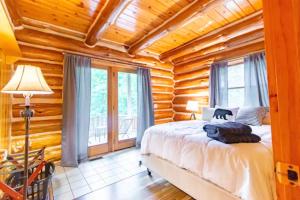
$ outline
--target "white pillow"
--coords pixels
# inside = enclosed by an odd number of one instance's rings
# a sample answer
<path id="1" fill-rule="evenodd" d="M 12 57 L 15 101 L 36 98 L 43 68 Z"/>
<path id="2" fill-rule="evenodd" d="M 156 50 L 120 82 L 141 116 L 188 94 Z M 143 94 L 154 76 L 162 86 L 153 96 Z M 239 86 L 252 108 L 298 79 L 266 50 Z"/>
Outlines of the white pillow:
<path id="1" fill-rule="evenodd" d="M 216 106 L 212 121 L 212 122 L 221 123 L 227 122 L 229 121 L 234 122 L 236 118 L 239 108 L 240 107 L 232 108 L 228 108 L 217 106 Z"/>
<path id="2" fill-rule="evenodd" d="M 205 107 L 203 107 L 202 110 L 202 120 L 205 121 L 209 121 L 209 123 L 212 119 L 215 111 L 215 108 Z"/>
<path id="3" fill-rule="evenodd" d="M 263 119 L 266 113 L 266 109 L 263 107 L 243 107 L 245 108 L 240 108 L 237 115 L 236 119 L 237 120 L 235 121 L 243 124 L 255 126 L 261 126 L 263 122 Z"/>

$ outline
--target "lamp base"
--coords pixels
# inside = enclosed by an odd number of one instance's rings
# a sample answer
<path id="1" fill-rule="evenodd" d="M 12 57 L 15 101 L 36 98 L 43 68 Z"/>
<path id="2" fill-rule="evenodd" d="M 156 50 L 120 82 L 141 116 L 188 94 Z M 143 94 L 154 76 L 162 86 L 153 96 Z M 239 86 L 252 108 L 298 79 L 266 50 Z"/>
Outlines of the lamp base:
<path id="1" fill-rule="evenodd" d="M 196 116 L 194 112 L 191 114 L 190 120 L 196 120 Z"/>

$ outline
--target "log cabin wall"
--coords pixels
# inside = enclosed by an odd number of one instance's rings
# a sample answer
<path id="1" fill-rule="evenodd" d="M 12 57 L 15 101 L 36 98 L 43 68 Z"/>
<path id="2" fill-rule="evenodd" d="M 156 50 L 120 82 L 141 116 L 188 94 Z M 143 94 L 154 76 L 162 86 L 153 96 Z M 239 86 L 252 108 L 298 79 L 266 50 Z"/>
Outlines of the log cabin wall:
<path id="1" fill-rule="evenodd" d="M 22 56 L 19 61 L 15 63 L 15 67 L 20 64 L 27 64 L 40 67 L 49 85 L 55 94 L 47 95 L 35 95 L 32 99 L 33 108 L 35 112 L 34 116 L 31 121 L 30 138 L 30 149 L 35 150 L 47 145 L 46 154 L 47 159 L 60 160 L 61 156 L 62 123 L 63 87 L 63 52 L 54 45 L 53 47 L 45 46 L 44 42 L 40 44 L 41 36 L 39 41 L 32 41 L 25 37 L 28 40 L 23 41 L 23 35 L 17 32 L 16 36 L 20 45 Z M 169 64 L 161 63 L 156 60 L 141 57 L 136 59 L 137 63 L 132 67 L 138 67 L 140 62 L 142 66 L 151 68 L 152 88 L 154 104 L 155 120 L 155 124 L 158 124 L 173 121 L 173 114 L 172 103 L 174 87 L 173 74 L 173 67 Z M 12 116 L 10 145 L 11 153 L 17 153 L 22 151 L 24 136 L 24 124 L 23 119 L 20 115 L 20 112 L 23 108 L 24 98 L 20 95 L 13 95 L 12 100 Z M 105 65 L 105 63 L 114 66 L 123 66 L 124 64 L 119 64 L 113 61 L 103 61 L 99 60 L 96 62 Z M 71 52 L 81 54 L 82 52 L 89 53 L 89 51 L 82 47 L 82 51 L 73 51 Z M 98 55 L 92 55 L 95 59 Z M 35 32 L 33 34 L 39 34 Z M 49 35 L 44 35 L 49 37 Z M 125 66 L 127 66 L 126 61 Z"/>
<path id="2" fill-rule="evenodd" d="M 202 37 L 188 43 L 179 50 L 174 49 L 167 56 L 173 58 L 174 68 L 174 80 L 175 80 L 173 105 L 174 113 L 174 121 L 186 120 L 190 119 L 191 112 L 186 110 L 187 101 L 191 100 L 198 101 L 200 108 L 197 114 L 198 119 L 201 115 L 201 107 L 207 107 L 209 103 L 209 68 L 212 63 L 216 61 L 232 59 L 244 56 L 264 49 L 264 36 L 262 16 L 261 10 L 245 18 L 216 30 Z M 196 50 L 186 54 L 185 52 L 191 51 L 194 47 Z"/>
<path id="3" fill-rule="evenodd" d="M 234 57 L 241 54 L 263 49 L 263 27 L 261 18 L 262 0 L 256 0 L 217 0 L 189 0 L 163 1 L 155 0 L 143 1 L 95 0 L 92 5 L 89 1 L 82 1 L 79 6 L 75 1 L 61 2 L 57 8 L 56 1 L 4 0 L 14 26 L 15 34 L 24 55 L 19 62 L 40 65 L 43 70 L 51 69 L 62 70 L 63 52 L 79 54 L 99 59 L 104 63 L 115 63 L 122 65 L 134 64 L 135 67 L 142 63 L 151 68 L 152 84 L 156 124 L 174 120 L 186 119 L 188 115 L 184 108 L 188 99 L 198 99 L 203 106 L 208 104 L 208 75 L 209 65 L 215 60 Z M 36 98 L 40 100 L 36 106 L 41 111 L 32 126 L 34 130 L 32 146 L 37 148 L 38 142 L 47 138 L 52 137 L 60 142 L 61 118 L 61 112 L 62 76 L 51 72 L 45 72 L 56 93 L 52 96 Z M 18 127 L 22 128 L 18 113 L 20 109 L 17 104 L 22 98 L 14 95 L 13 141 L 16 145 L 21 138 Z M 58 142 L 54 142 L 49 145 L 55 150 L 52 156 L 60 155 Z M 38 105 L 43 106 L 47 104 L 55 104 L 55 111 L 46 110 Z M 58 130 L 44 130 L 50 126 Z M 173 64 L 166 62 L 170 60 Z"/>
<path id="4" fill-rule="evenodd" d="M 174 95 L 174 79 L 173 81 L 174 76 L 172 71 L 169 71 L 157 69 L 152 69 L 151 72 L 152 86 L 153 100 L 154 104 L 155 124 L 167 123 L 168 122 L 173 121 L 173 115 L 174 115 L 172 102 Z"/>
<path id="5" fill-rule="evenodd" d="M 62 110 L 63 70 L 63 57 L 62 53 L 49 50 L 46 50 L 20 45 L 22 56 L 19 61 L 15 62 L 15 67 L 20 64 L 26 64 L 40 67 L 47 82 L 54 93 L 50 95 L 34 95 L 31 100 L 32 108 L 34 111 L 34 116 L 31 120 L 30 131 L 30 146 L 31 150 L 39 149 L 44 146 L 47 146 L 46 153 L 47 159 L 59 160 L 61 156 L 61 144 L 62 122 Z M 23 118 L 19 115 L 23 109 L 24 99 L 22 95 L 13 95 L 12 100 L 12 113 L 11 136 L 11 153 L 18 153 L 22 151 L 24 140 L 25 127 Z"/>

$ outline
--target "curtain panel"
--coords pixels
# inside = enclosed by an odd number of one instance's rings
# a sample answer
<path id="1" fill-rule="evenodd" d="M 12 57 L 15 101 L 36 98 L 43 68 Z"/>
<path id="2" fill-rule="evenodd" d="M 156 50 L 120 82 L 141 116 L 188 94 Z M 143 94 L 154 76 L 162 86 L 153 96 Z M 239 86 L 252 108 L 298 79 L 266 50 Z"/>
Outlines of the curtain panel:
<path id="1" fill-rule="evenodd" d="M 223 106 L 227 106 L 228 104 L 228 65 L 227 61 L 223 61 L 225 62 L 221 62 L 213 63 L 210 68 L 209 85 L 209 103 L 210 107 L 215 107 L 216 105 Z"/>
<path id="2" fill-rule="evenodd" d="M 154 125 L 154 113 L 153 106 L 152 91 L 151 78 L 150 69 L 138 68 L 137 73 L 138 95 L 138 107 L 137 114 L 138 118 L 137 121 L 137 131 L 136 146 L 140 148 L 142 138 L 144 134 L 144 131 L 149 127 Z"/>
<path id="3" fill-rule="evenodd" d="M 267 73 L 265 57 L 265 53 L 264 52 L 262 53 L 258 53 L 247 56 L 244 60 L 245 72 L 245 105 L 248 106 L 258 106 L 269 107 L 268 86 Z"/>
<path id="4" fill-rule="evenodd" d="M 63 101 L 63 117 L 62 140 L 62 166 L 77 167 L 78 163 L 82 161 L 87 160 L 88 156 L 88 146 L 90 111 L 91 85 L 91 59 L 86 57 L 68 54 L 65 54 L 64 59 L 64 78 Z"/>

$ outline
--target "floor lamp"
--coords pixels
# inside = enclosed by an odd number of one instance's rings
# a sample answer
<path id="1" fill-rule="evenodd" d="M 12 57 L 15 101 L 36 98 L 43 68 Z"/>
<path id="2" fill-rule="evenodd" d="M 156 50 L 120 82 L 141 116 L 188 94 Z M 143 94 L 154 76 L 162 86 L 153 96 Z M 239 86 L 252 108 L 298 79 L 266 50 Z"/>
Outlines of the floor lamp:
<path id="1" fill-rule="evenodd" d="M 27 198 L 28 165 L 29 143 L 29 139 L 30 119 L 33 115 L 33 112 L 30 107 L 30 99 L 33 95 L 38 94 L 52 94 L 53 92 L 48 85 L 45 80 L 40 68 L 29 65 L 18 65 L 17 68 L 12 77 L 9 81 L 4 87 L 1 92 L 5 93 L 16 94 L 22 94 L 25 99 L 25 106 L 24 110 L 21 114 L 25 121 L 25 137 L 24 160 L 24 186 L 23 190 L 24 200 L 28 199 Z"/>

